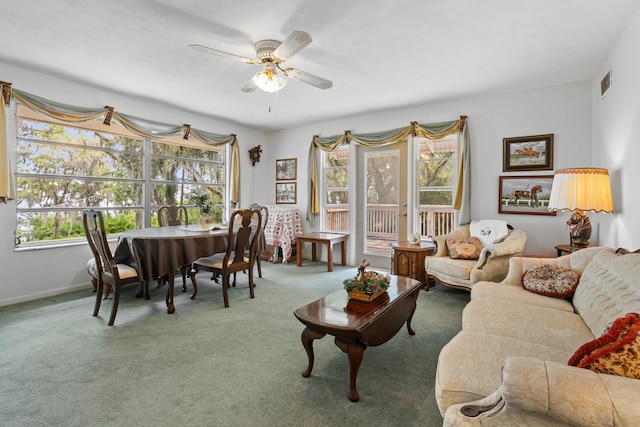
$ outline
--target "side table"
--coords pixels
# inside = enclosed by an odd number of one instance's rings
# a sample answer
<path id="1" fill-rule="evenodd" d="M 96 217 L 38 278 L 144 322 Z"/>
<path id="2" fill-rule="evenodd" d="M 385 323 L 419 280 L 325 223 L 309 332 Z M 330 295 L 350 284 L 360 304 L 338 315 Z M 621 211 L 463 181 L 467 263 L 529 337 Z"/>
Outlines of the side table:
<path id="1" fill-rule="evenodd" d="M 557 256 L 559 257 L 563 255 L 563 253 L 569 254 L 577 251 L 586 247 L 570 245 L 556 245 L 555 248 L 557 251 Z"/>
<path id="2" fill-rule="evenodd" d="M 298 267 L 302 266 L 302 255 L 303 243 L 307 242 L 312 244 L 312 261 L 316 261 L 316 244 L 322 244 L 327 245 L 327 268 L 329 272 L 333 271 L 332 248 L 334 243 L 341 243 L 342 266 L 346 266 L 346 243 L 348 236 L 347 234 L 324 232 L 313 232 L 305 234 L 296 234 L 295 239 L 296 239 L 297 253 L 296 258 Z"/>
<path id="3" fill-rule="evenodd" d="M 408 241 L 399 241 L 390 243 L 393 252 L 391 263 L 391 272 L 395 275 L 406 276 L 412 278 L 421 282 L 424 286 L 428 287 L 427 276 L 424 265 L 425 257 L 435 252 L 435 246 L 432 242 L 422 241 L 417 244 L 413 244 Z"/>

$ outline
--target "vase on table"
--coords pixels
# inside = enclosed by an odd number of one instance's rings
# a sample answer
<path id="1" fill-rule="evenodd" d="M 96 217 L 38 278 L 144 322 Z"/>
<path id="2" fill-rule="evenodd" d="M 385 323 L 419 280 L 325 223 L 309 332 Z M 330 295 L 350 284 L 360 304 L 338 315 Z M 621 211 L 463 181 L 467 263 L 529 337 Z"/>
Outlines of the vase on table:
<path id="1" fill-rule="evenodd" d="M 210 229 L 213 222 L 213 218 L 212 214 L 206 213 L 201 213 L 200 220 L 200 224 L 203 229 Z"/>

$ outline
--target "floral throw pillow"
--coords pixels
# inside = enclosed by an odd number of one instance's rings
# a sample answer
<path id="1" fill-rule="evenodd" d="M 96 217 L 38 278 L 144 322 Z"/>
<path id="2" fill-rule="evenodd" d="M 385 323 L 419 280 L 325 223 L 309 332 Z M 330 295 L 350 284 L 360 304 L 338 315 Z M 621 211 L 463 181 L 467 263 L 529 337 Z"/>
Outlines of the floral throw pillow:
<path id="1" fill-rule="evenodd" d="M 459 240 L 455 239 L 447 239 L 446 243 L 451 259 L 459 259 L 476 260 L 478 259 L 483 248 L 481 241 L 475 237 L 470 237 L 468 238 Z"/>
<path id="2" fill-rule="evenodd" d="M 527 290 L 534 293 L 547 296 L 561 298 L 566 298 L 572 296 L 579 283 L 579 277 L 578 273 L 566 268 L 560 266 L 548 264 L 544 264 L 528 269 L 524 274 L 522 278 L 522 286 Z"/>
<path id="3" fill-rule="evenodd" d="M 640 315 L 636 313 L 629 313 L 623 317 L 616 319 L 608 331 L 600 337 L 581 346 L 569 360 L 568 365 L 589 369 L 595 372 L 632 378 L 640 379 L 640 336 Z"/>

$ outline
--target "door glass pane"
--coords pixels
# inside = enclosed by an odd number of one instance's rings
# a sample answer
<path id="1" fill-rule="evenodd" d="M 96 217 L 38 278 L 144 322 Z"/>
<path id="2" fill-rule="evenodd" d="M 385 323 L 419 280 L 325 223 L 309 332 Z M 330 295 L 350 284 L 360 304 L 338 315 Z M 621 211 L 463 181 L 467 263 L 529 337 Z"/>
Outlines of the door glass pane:
<path id="1" fill-rule="evenodd" d="M 365 157 L 366 171 L 366 208 L 365 216 L 366 220 L 365 241 L 365 253 L 390 256 L 391 252 L 390 243 L 398 239 L 398 216 L 399 182 L 398 184 L 399 154 L 396 150 L 395 151 L 381 152 L 366 153 Z"/>
<path id="2" fill-rule="evenodd" d="M 348 171 L 350 154 L 348 145 L 344 145 L 336 150 L 326 153 L 324 157 L 323 167 L 324 175 L 323 179 L 324 193 L 323 207 L 324 211 L 324 224 L 323 229 L 329 231 L 349 232 L 349 180 Z"/>

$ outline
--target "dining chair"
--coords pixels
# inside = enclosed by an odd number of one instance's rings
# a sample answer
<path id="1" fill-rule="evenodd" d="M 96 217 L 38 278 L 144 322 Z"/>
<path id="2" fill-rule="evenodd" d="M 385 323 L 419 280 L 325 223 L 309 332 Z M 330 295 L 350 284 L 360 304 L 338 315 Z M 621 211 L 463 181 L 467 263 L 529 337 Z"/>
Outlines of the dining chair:
<path id="1" fill-rule="evenodd" d="M 261 226 L 256 247 L 256 253 L 254 263 L 257 264 L 259 278 L 262 278 L 261 261 L 261 254 L 262 250 L 266 249 L 266 244 L 265 231 L 268 219 L 268 210 L 267 206 L 263 206 L 255 204 L 250 206 L 251 209 L 260 211 L 261 217 Z"/>
<path id="2" fill-rule="evenodd" d="M 141 282 L 136 269 L 124 264 L 117 264 L 114 259 L 109 246 L 107 239 L 102 213 L 96 210 L 89 209 L 83 211 L 83 225 L 86 237 L 95 259 L 97 275 L 97 282 L 96 299 L 94 309 L 93 316 L 97 316 L 101 305 L 103 290 L 105 283 L 110 285 L 114 290 L 113 303 L 108 325 L 113 326 L 119 304 L 120 292 L 121 287 L 128 284 Z"/>
<path id="3" fill-rule="evenodd" d="M 184 206 L 169 205 L 171 206 L 163 206 L 159 208 L 157 213 L 158 221 L 160 227 L 185 225 L 189 224 L 187 208 Z M 180 269 L 183 281 L 183 285 L 182 292 L 186 292 L 186 278 L 190 268 L 190 263 L 181 267 Z M 158 279 L 158 287 L 160 287 L 166 279 L 163 277 Z"/>
<path id="4" fill-rule="evenodd" d="M 262 224 L 261 214 L 259 210 L 245 209 L 238 209 L 231 214 L 229 225 L 228 244 L 226 252 L 200 258 L 193 262 L 190 277 L 195 291 L 190 299 L 195 299 L 198 292 L 196 273 L 200 271 L 207 271 L 222 276 L 222 287 L 224 306 L 229 308 L 229 301 L 228 292 L 230 276 L 233 272 L 233 287 L 236 282 L 236 273 L 248 269 L 248 276 L 250 297 L 254 299 L 253 264 L 255 259 L 257 244 Z M 247 246 L 251 249 L 246 252 Z"/>

